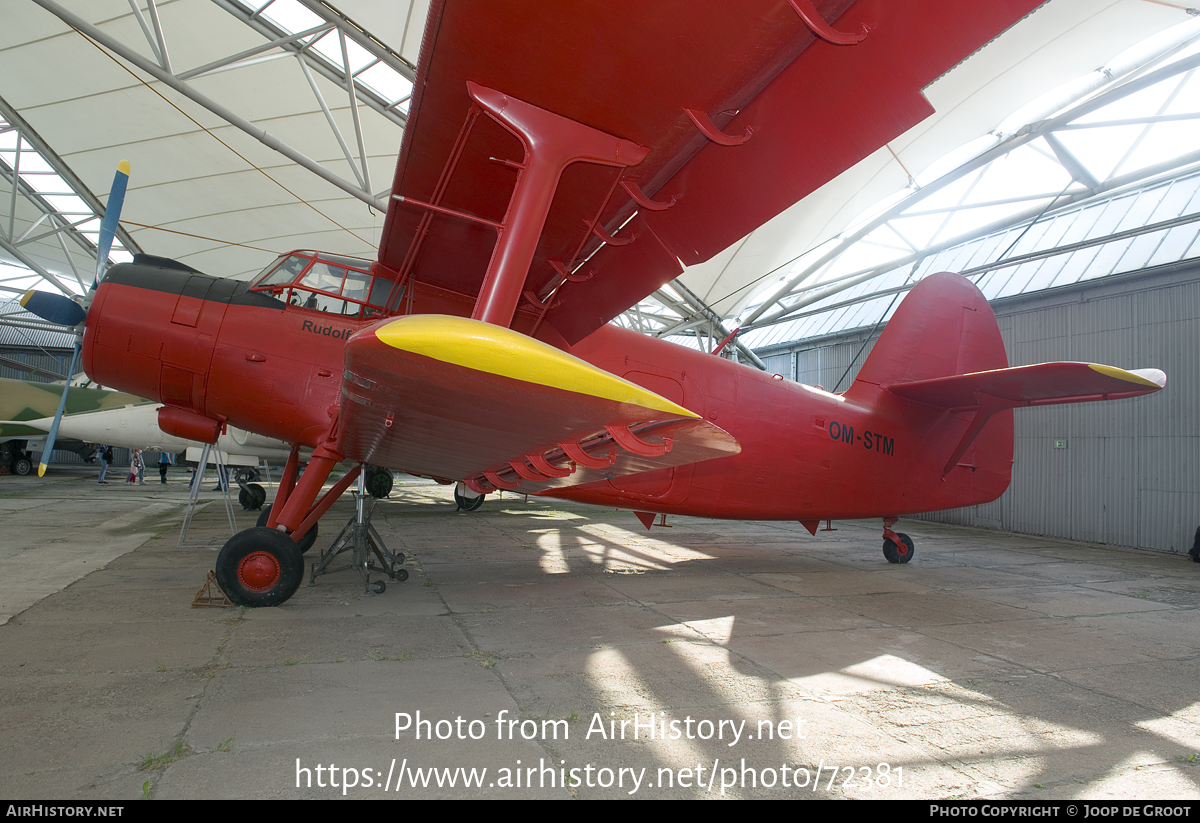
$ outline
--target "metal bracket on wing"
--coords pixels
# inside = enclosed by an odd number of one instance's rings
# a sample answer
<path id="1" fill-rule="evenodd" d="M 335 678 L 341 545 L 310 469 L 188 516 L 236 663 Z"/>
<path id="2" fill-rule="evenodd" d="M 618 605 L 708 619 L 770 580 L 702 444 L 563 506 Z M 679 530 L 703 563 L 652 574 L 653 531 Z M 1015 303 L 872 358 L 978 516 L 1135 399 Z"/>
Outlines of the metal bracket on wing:
<path id="1" fill-rule="evenodd" d="M 497 472 L 485 470 L 482 474 L 496 489 L 514 490 L 520 485 L 520 481 L 514 482 L 510 482 L 502 480 Z"/>
<path id="2" fill-rule="evenodd" d="M 473 477 L 468 477 L 463 480 L 464 484 L 470 489 L 480 495 L 484 495 L 496 490 L 495 488 L 489 488 L 480 484 L 477 478 Z"/>
<path id="3" fill-rule="evenodd" d="M 637 235 L 632 235 L 626 238 L 618 239 L 611 235 L 597 222 L 584 220 L 584 223 L 595 236 L 607 245 L 616 247 L 625 246 L 637 239 Z"/>
<path id="4" fill-rule="evenodd" d="M 560 442 L 559 446 L 567 457 L 577 464 L 588 468 L 599 469 L 607 468 L 615 462 L 616 453 L 611 450 L 605 458 L 596 457 L 587 453 L 578 442 Z"/>
<path id="5" fill-rule="evenodd" d="M 693 123 L 709 140 L 720 145 L 730 147 L 743 144 L 752 137 L 753 132 L 751 128 L 747 128 L 743 136 L 739 137 L 730 135 L 723 132 L 715 125 L 707 113 L 697 110 L 684 108 L 684 110 Z"/>
<path id="6" fill-rule="evenodd" d="M 623 178 L 620 182 L 622 187 L 639 206 L 650 211 L 660 211 L 665 210 L 673 206 L 678 201 L 674 195 L 669 202 L 665 202 L 655 201 L 648 197 L 634 181 Z"/>
<path id="7" fill-rule="evenodd" d="M 570 462 L 569 467 L 559 467 L 552 464 L 544 455 L 539 453 L 526 455 L 526 460 L 539 472 L 547 477 L 560 478 L 573 474 L 576 469 L 576 463 Z"/>
<path id="8" fill-rule="evenodd" d="M 868 30 L 865 23 L 862 27 L 861 33 L 856 34 L 838 31 L 831 27 L 821 16 L 810 0 L 787 0 L 794 10 L 815 35 L 828 42 L 837 45 L 853 45 L 859 43 L 867 36 Z"/>
<path id="9" fill-rule="evenodd" d="M 653 443 L 644 441 L 637 437 L 627 425 L 614 426 L 606 424 L 605 428 L 617 444 L 630 453 L 645 457 L 659 457 L 670 451 L 672 446 L 672 441 L 670 437 L 664 436 L 663 441 L 659 443 Z"/>
<path id="10" fill-rule="evenodd" d="M 522 292 L 522 296 L 536 309 L 543 310 L 559 305 L 561 301 L 552 301 L 548 298 L 545 300 L 540 299 L 537 294 L 527 288 Z"/>
<path id="11" fill-rule="evenodd" d="M 564 281 L 575 282 L 583 282 L 589 280 L 593 277 L 593 273 L 589 271 L 587 274 L 574 274 L 570 273 L 565 265 L 561 261 L 554 259 L 547 261 L 555 271 Z"/>
<path id="12" fill-rule="evenodd" d="M 672 450 L 673 442 L 669 435 L 663 435 L 660 442 L 645 441 L 636 435 L 628 424 L 604 425 L 605 434 L 587 438 L 590 448 L 600 454 L 587 451 L 581 441 L 563 441 L 557 444 L 557 449 L 528 454 L 463 480 L 476 493 L 484 494 L 499 489 L 514 490 L 523 485 L 523 481 L 542 483 L 572 475 L 579 467 L 597 470 L 607 469 L 617 462 L 618 448 L 634 456 L 646 458 L 661 457 Z"/>

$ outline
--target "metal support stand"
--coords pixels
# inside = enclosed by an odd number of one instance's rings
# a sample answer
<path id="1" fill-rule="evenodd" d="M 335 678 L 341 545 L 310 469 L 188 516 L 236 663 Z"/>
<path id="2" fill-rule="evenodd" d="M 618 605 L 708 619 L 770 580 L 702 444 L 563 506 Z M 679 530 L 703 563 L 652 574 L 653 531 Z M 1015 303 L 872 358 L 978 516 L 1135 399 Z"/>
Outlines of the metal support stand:
<path id="1" fill-rule="evenodd" d="M 205 443 L 190 490 L 187 508 L 176 548 L 209 546 L 213 541 L 188 542 L 187 538 L 207 469 L 209 457 L 212 450 L 212 444 Z M 232 536 L 238 532 L 228 481 L 228 472 L 222 461 L 220 450 L 215 451 L 215 461 L 218 483 L 222 489 L 225 507 Z"/>
<path id="2" fill-rule="evenodd" d="M 380 535 L 370 523 L 370 516 L 375 504 L 374 498 L 368 506 L 366 501 L 365 472 L 359 474 L 355 492 L 355 512 L 337 536 L 330 547 L 322 552 L 319 562 L 313 564 L 311 570 L 310 585 L 314 585 L 319 575 L 357 568 L 362 578 L 365 592 L 383 593 L 387 587 L 383 580 L 371 582 L 369 576 L 372 571 L 385 573 L 393 580 L 402 582 L 408 579 L 408 571 L 401 567 L 405 559 L 404 554 L 390 551 Z M 334 558 L 345 551 L 353 551 L 353 562 L 334 568 L 327 568 Z"/>

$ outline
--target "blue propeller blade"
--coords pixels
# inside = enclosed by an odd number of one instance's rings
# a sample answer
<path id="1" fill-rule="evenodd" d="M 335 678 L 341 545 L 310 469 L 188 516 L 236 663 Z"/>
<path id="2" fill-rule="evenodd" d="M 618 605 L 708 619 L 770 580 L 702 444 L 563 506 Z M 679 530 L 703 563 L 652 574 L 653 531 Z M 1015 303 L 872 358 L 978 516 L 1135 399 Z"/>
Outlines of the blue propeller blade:
<path id="1" fill-rule="evenodd" d="M 98 246 L 96 275 L 91 288 L 94 290 L 103 276 L 112 244 L 119 221 L 131 168 L 128 161 L 123 160 L 118 163 L 118 169 L 113 182 L 101 227 Z"/>
<path id="2" fill-rule="evenodd" d="M 130 164 L 123 159 L 118 166 L 101 226 L 98 246 L 96 276 L 91 286 L 93 292 L 102 278 L 118 224 L 129 177 Z M 64 296 L 30 291 L 22 297 L 20 305 L 46 320 L 63 325 L 76 326 L 85 319 L 85 312 L 80 306 Z M 81 351 L 81 341 L 77 340 L 65 386 L 39 463 L 38 474 L 44 476 L 53 451 L 69 388 Z"/>
<path id="3" fill-rule="evenodd" d="M 40 459 L 38 470 L 39 477 L 44 476 L 51 458 L 59 426 L 64 412 L 70 380 L 74 374 L 75 369 L 81 350 L 81 343 L 76 342 L 72 360 L 67 376 L 67 382 L 64 389 Z"/>
<path id="4" fill-rule="evenodd" d="M 64 295 L 55 293 L 42 292 L 30 290 L 21 297 L 19 302 L 24 309 L 49 322 L 58 325 L 70 327 L 75 326 L 84 321 L 86 313 L 80 305 Z"/>

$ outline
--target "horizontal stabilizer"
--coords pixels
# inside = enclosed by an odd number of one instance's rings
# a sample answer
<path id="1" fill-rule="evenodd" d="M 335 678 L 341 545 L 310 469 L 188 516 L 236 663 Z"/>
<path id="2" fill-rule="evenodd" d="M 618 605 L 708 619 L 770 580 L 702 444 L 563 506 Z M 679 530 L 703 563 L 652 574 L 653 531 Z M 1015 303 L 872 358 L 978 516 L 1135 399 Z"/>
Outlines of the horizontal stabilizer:
<path id="1" fill-rule="evenodd" d="M 1127 370 L 1098 364 L 1057 362 L 971 373 L 888 385 L 883 388 L 903 398 L 957 411 L 975 411 L 974 418 L 943 469 L 943 476 L 951 471 L 990 418 L 998 412 L 1019 407 L 1120 399 L 1153 393 L 1162 389 L 1166 382 L 1166 375 L 1158 369 Z"/>
<path id="2" fill-rule="evenodd" d="M 341 449 L 348 458 L 443 480 L 464 480 L 477 491 L 514 488 L 529 493 L 722 457 L 741 450 L 734 438 L 689 410 L 639 386 L 534 339 L 502 327 L 460 317 L 417 315 L 384 321 L 354 335 L 347 343 L 340 419 Z"/>
<path id="3" fill-rule="evenodd" d="M 1105 365 L 1069 362 L 1056 362 L 1009 368 L 887 385 L 886 389 L 899 396 L 927 404 L 960 410 L 972 409 L 980 405 L 980 394 L 1001 401 L 999 405 L 1006 408 L 1118 399 L 1153 393 L 1165 387 L 1166 375 L 1158 369 L 1127 370 Z"/>

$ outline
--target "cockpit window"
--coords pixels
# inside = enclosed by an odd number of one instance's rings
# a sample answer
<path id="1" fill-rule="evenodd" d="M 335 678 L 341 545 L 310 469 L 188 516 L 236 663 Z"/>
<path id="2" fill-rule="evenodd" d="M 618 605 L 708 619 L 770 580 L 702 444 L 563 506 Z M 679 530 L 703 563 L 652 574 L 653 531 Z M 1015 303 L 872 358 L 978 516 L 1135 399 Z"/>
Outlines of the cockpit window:
<path id="1" fill-rule="evenodd" d="M 283 256 L 270 266 L 252 283 L 251 290 L 268 293 L 292 305 L 347 316 L 364 317 L 382 314 L 394 285 L 392 281 L 371 275 L 368 261 L 304 251 Z"/>

